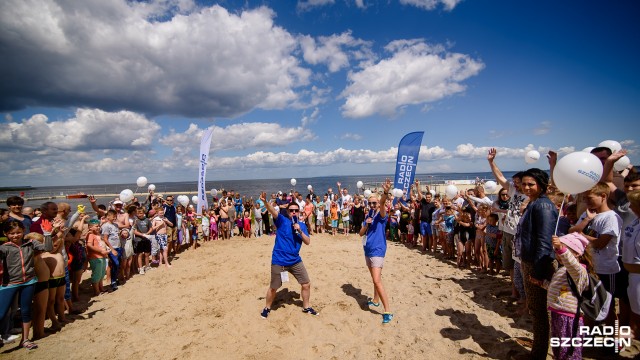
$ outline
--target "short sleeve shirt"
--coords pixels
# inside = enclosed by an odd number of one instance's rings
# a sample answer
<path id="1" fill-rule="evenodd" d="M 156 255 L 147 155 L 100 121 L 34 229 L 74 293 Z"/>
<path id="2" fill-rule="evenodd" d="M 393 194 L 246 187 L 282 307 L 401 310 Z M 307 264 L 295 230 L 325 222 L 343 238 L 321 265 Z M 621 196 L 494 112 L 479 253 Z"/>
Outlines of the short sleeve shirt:
<path id="1" fill-rule="evenodd" d="M 379 213 L 374 215 L 372 223 L 370 224 L 366 234 L 366 242 L 364 246 L 364 252 L 366 257 L 385 257 L 387 247 L 385 229 L 387 217 L 382 218 Z"/>
<path id="2" fill-rule="evenodd" d="M 293 223 L 289 218 L 279 214 L 275 221 L 276 228 L 277 228 L 275 241 L 272 253 L 272 264 L 283 266 L 291 266 L 302 261 L 302 260 L 299 254 L 303 241 L 300 235 L 297 235 L 293 230 Z M 300 222 L 299 224 L 302 232 L 308 236 L 308 229 L 304 223 Z"/>
<path id="3" fill-rule="evenodd" d="M 640 264 L 640 221 L 637 217 L 633 222 L 625 227 L 623 234 L 622 261 L 627 264 Z"/>
<path id="4" fill-rule="evenodd" d="M 102 235 L 107 235 L 108 237 L 108 241 L 110 245 L 110 247 L 115 248 L 120 248 L 120 241 L 118 233 L 118 227 L 115 225 L 111 223 L 106 223 L 102 225 L 101 232 Z"/>
<path id="5" fill-rule="evenodd" d="M 598 274 L 614 274 L 620 272 L 620 267 L 618 261 L 619 251 L 618 247 L 622 224 L 622 219 L 612 209 L 598 214 L 594 218 L 583 231 L 586 235 L 597 238 L 601 235 L 612 235 L 612 238 L 606 246 L 600 249 L 593 248 L 592 251 L 595 272 Z M 580 222 L 586 217 L 586 213 L 583 213 L 578 222 Z"/>

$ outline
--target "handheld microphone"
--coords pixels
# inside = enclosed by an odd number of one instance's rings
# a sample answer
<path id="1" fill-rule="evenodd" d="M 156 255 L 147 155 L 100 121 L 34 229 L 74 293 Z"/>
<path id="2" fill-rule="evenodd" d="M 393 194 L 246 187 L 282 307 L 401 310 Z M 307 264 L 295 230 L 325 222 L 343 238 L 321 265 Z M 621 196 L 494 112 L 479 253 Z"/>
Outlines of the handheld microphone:
<path id="1" fill-rule="evenodd" d="M 297 224 L 298 222 L 298 218 L 297 216 L 293 216 L 292 218 L 292 222 L 293 224 Z M 297 235 L 301 235 L 300 230 L 294 228 L 295 232 Z"/>

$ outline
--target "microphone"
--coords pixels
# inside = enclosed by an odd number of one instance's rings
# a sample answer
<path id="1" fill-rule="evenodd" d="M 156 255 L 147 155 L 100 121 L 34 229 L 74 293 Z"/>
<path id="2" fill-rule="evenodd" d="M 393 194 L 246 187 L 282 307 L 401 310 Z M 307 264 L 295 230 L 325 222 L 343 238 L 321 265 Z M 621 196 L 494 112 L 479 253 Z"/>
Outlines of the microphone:
<path id="1" fill-rule="evenodd" d="M 297 224 L 298 222 L 298 218 L 297 216 L 293 216 L 292 218 L 292 222 L 293 224 Z M 294 228 L 295 232 L 297 235 L 301 235 L 300 230 Z"/>

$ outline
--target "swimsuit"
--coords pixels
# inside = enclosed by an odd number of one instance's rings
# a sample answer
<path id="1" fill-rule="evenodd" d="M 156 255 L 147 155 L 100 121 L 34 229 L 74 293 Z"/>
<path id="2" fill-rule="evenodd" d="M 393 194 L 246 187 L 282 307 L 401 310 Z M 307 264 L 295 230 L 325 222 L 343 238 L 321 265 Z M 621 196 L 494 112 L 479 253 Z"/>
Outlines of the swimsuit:
<path id="1" fill-rule="evenodd" d="M 63 275 L 64 276 L 55 277 L 51 277 L 48 281 L 49 288 L 55 288 L 66 285 L 65 284 L 65 276 Z"/>

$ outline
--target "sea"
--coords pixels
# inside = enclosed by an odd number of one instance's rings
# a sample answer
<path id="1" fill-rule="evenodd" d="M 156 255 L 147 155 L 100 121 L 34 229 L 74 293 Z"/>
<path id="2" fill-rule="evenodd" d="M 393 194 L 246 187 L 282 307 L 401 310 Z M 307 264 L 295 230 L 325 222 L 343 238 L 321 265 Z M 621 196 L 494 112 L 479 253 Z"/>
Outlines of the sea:
<path id="1" fill-rule="evenodd" d="M 206 181 L 206 190 L 215 189 L 219 191 L 226 190 L 233 190 L 248 198 L 258 198 L 261 191 L 265 191 L 269 194 L 279 191 L 288 192 L 293 189 L 307 195 L 309 185 L 316 194 L 323 194 L 330 188 L 337 193 L 337 182 L 341 183 L 342 188 L 347 188 L 351 194 L 363 191 L 367 189 L 379 189 L 386 178 L 391 178 L 391 175 L 371 175 L 355 176 L 336 175 L 329 176 L 302 178 L 296 178 L 295 187 L 291 183 L 291 178 L 269 179 L 221 180 L 210 179 Z M 47 201 L 62 202 L 67 202 L 72 205 L 79 204 L 88 204 L 88 199 L 65 199 L 66 195 L 82 193 L 98 197 L 98 203 L 107 203 L 114 198 L 104 199 L 108 195 L 113 196 L 126 189 L 130 189 L 140 197 L 146 195 L 148 185 L 138 188 L 133 177 L 133 182 L 125 184 L 114 184 L 32 187 L 20 190 L 0 192 L 0 203 L 4 201 L 8 196 L 17 195 L 27 199 L 25 206 L 36 207 Z M 490 180 L 495 180 L 491 172 L 478 172 L 476 173 L 454 173 L 416 174 L 416 179 L 424 185 L 441 185 L 453 182 L 464 183 L 470 183 L 477 179 Z M 154 183 L 156 194 L 168 193 L 190 195 L 197 194 L 197 180 L 192 181 Z M 515 172 L 504 171 L 505 177 L 510 178 Z M 365 185 L 359 190 L 356 184 L 360 181 Z"/>

